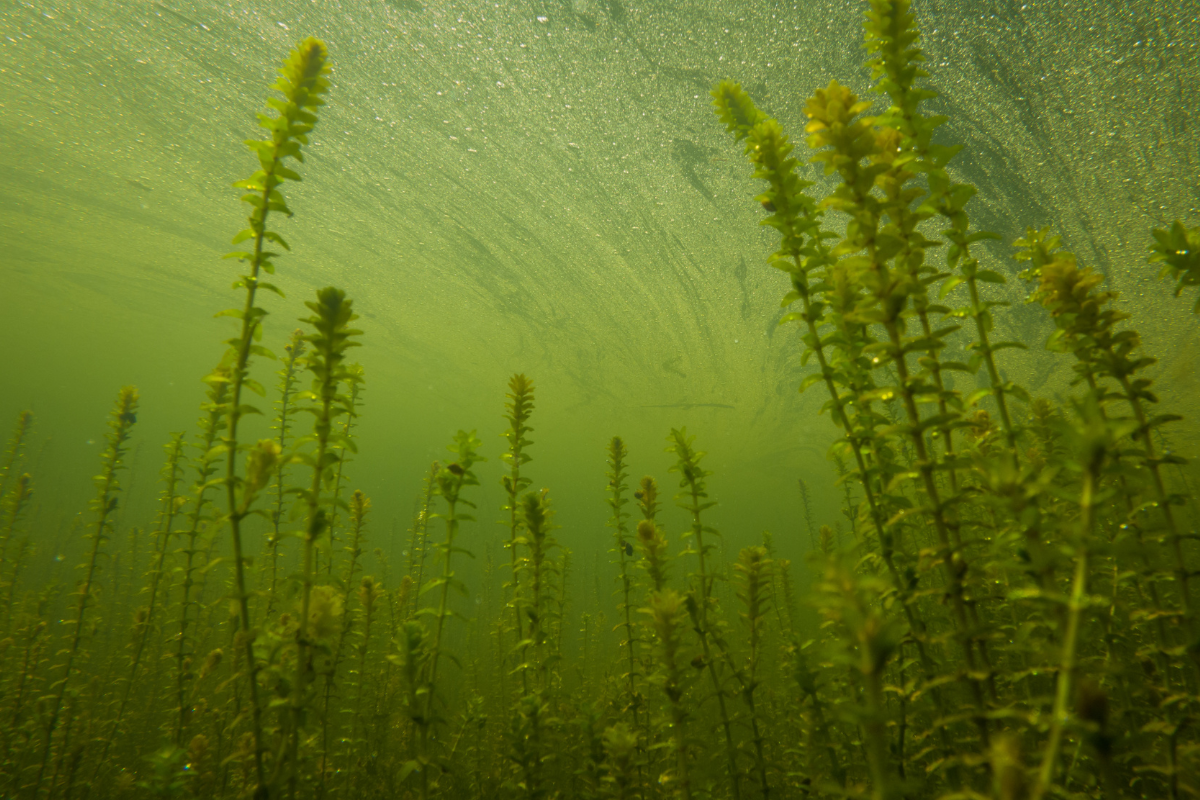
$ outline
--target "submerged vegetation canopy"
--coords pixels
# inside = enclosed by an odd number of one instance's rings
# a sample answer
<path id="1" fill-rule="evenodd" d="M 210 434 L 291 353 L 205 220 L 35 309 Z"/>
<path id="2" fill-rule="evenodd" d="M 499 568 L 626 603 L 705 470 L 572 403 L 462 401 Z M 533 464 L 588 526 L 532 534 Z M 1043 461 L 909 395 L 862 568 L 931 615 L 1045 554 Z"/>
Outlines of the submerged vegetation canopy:
<path id="1" fill-rule="evenodd" d="M 350 295 L 334 286 L 319 289 L 291 335 L 259 303 L 294 284 L 285 233 L 300 226 L 284 195 L 316 143 L 334 77 L 325 43 L 305 38 L 284 62 L 250 148 L 259 168 L 239 183 L 249 222 L 237 235 L 234 330 L 207 376 L 196 429 L 169 436 L 154 514 L 140 518 L 123 503 L 136 476 L 140 391 L 123 387 L 109 415 L 91 501 L 64 533 L 44 523 L 34 413 L 22 412 L 0 457 L 0 789 L 3 797 L 386 798 L 873 798 L 1184 798 L 1200 793 L 1200 624 L 1196 495 L 1189 463 L 1171 444 L 1182 418 L 1169 409 L 1135 309 L 1047 223 L 1004 243 L 973 216 L 982 192 L 956 169 L 966 151 L 952 142 L 909 0 L 870 0 L 862 25 L 869 90 L 831 79 L 803 100 L 804 130 L 770 116 L 742 84 L 723 80 L 710 91 L 715 116 L 751 165 L 783 292 L 781 317 L 803 370 L 790 389 L 816 394 L 833 430 L 827 465 L 838 488 L 823 517 L 803 476 L 788 529 L 759 535 L 717 515 L 722 462 L 700 448 L 711 433 L 696 425 L 664 429 L 666 463 L 616 437 L 571 443 L 573 456 L 605 471 L 594 492 L 611 534 L 597 548 L 560 526 L 564 476 L 539 468 L 544 385 L 518 372 L 495 403 L 504 445 L 459 428 L 418 487 L 388 487 L 415 496 L 408 531 L 388 530 L 355 480 L 368 374 L 350 355 L 368 339 Z M 1200 287 L 1200 225 L 1183 219 L 1146 233 L 1145 272 L 1171 279 L 1176 296 Z M 1034 343 L 1001 335 L 1003 318 L 1039 314 L 1068 393 L 1048 398 L 1007 372 L 1008 358 Z M 71 574 L 44 568 L 57 547 L 77 560 Z M 256 364 L 277 372 L 274 395 L 254 377 Z M 1013 264 L 993 265 L 988 252 L 1004 245 Z M 1026 306 L 1010 306 L 1001 287 L 1025 295 Z M 484 480 L 490 450 L 501 477 Z M 616 582 L 602 587 L 603 560 Z"/>

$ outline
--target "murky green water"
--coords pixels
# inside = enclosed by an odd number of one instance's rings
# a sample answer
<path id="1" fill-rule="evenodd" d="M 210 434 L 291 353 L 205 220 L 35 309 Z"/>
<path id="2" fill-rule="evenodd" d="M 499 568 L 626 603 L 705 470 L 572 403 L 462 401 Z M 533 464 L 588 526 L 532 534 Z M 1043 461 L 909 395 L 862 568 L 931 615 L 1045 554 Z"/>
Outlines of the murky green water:
<path id="1" fill-rule="evenodd" d="M 246 214 L 231 184 L 255 168 L 244 146 L 280 59 L 305 35 L 328 44 L 333 82 L 297 185 L 286 191 L 295 218 L 273 224 L 292 244 L 275 280 L 288 298 L 267 297 L 263 344 L 278 353 L 316 287 L 344 287 L 361 316 L 364 405 L 346 485 L 372 497 L 371 541 L 399 570 L 423 476 L 458 428 L 477 429 L 482 440 L 478 519 L 463 535 L 477 555 L 502 563 L 503 395 L 509 375 L 524 371 L 538 386 L 530 478 L 555 498 L 559 542 L 574 555 L 571 631 L 584 613 L 616 619 L 604 449 L 614 434 L 628 443 L 632 479 L 651 473 L 673 494 L 665 434 L 684 424 L 704 452 L 727 562 L 768 529 L 805 587 L 819 570 L 802 566 L 813 540 L 804 523 L 798 480 L 810 487 L 815 523 L 846 526 L 828 447 L 836 437 L 820 387 L 796 393 L 808 373 L 798 328 L 778 325 L 787 279 L 764 264 L 779 237 L 765 227 L 749 165 L 713 117 L 709 91 L 719 79 L 734 79 L 799 139 L 807 96 L 834 77 L 865 92 L 860 3 L 419 2 L 415 0 L 225 3 L 9 2 L 0 12 L 0 421 L 32 409 L 36 419 L 25 459 L 38 487 L 25 524 L 37 532 L 22 587 L 69 581 L 84 547 L 70 522 L 87 508 L 111 400 L 121 385 L 138 385 L 141 403 L 114 543 L 153 523 L 161 449 L 171 431 L 194 430 L 205 375 L 217 362 L 234 323 L 212 315 L 236 303 L 234 262 L 220 259 Z M 1029 226 L 1050 225 L 1117 290 L 1152 355 L 1163 408 L 1194 416 L 1200 327 L 1145 259 L 1152 229 L 1200 216 L 1200 16 L 1191 4 L 927 1 L 915 6 L 946 140 L 965 144 L 951 172 L 980 189 L 970 208 L 976 226 L 1000 234 L 979 253 L 984 265 L 1011 277 L 986 296 L 1013 302 L 996 313 L 997 338 L 1021 340 L 1031 349 L 999 355 L 1003 376 L 1060 403 L 1076 391 L 1068 361 L 1041 348 L 1054 325 L 1041 307 L 1026 305 L 1010 243 Z M 1192 418 L 1169 431 L 1175 450 L 1194 455 L 1198 431 Z M 275 364 L 259 358 L 253 373 L 273 395 Z M 269 435 L 268 416 L 246 422 L 243 441 Z M 805 174 L 819 197 L 836 184 L 813 168 Z M 964 373 L 951 386 L 966 395 L 987 381 Z M 687 523 L 681 515 L 669 525 L 673 543 Z M 368 551 L 365 571 L 378 575 L 381 565 Z"/>

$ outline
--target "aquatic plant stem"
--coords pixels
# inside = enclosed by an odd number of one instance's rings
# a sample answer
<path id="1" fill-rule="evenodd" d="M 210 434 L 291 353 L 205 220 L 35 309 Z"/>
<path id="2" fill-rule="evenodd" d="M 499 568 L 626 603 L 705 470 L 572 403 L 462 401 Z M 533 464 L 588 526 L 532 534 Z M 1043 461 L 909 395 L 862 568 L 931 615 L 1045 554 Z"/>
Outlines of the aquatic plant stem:
<path id="1" fill-rule="evenodd" d="M 453 586 L 463 589 L 461 582 L 456 580 L 452 568 L 452 557 L 455 551 L 462 552 L 455 544 L 460 523 L 474 517 L 458 513 L 459 502 L 472 506 L 470 502 L 460 497 L 464 486 L 479 484 L 471 468 L 476 461 L 484 460 L 476 453 L 480 443 L 474 432 L 458 431 L 451 449 L 458 459 L 440 470 L 437 476 L 438 492 L 446 503 L 446 540 L 442 546 L 443 568 L 441 576 L 429 584 L 429 590 L 440 589 L 438 609 L 422 609 L 436 618 L 425 674 L 422 679 L 424 691 L 419 700 L 420 708 L 419 717 L 415 720 L 417 729 L 418 770 L 420 775 L 420 800 L 428 800 L 430 787 L 429 772 L 432 765 L 430 750 L 434 733 L 435 710 L 434 706 L 437 684 L 437 675 L 446 617 L 450 616 L 449 601 L 449 590 Z"/>
<path id="2" fill-rule="evenodd" d="M 1133 412 L 1138 427 L 1134 437 L 1142 439 L 1145 452 L 1145 464 L 1151 473 L 1156 500 L 1167 527 L 1176 564 L 1176 578 L 1183 607 L 1185 624 L 1191 640 L 1195 640 L 1195 619 L 1190 587 L 1190 578 L 1193 573 L 1188 567 L 1182 544 L 1183 538 L 1180 533 L 1171 507 L 1173 502 L 1166 489 L 1160 468 L 1160 461 L 1151 434 L 1152 425 L 1148 419 L 1138 391 L 1132 385 L 1127 375 L 1116 375 L 1128 404 Z M 1196 653 L 1193 647 L 1193 659 L 1200 659 L 1200 653 Z"/>
<path id="3" fill-rule="evenodd" d="M 919 78 L 929 77 L 921 65 L 925 58 L 919 46 L 921 35 L 916 26 L 910 0 L 871 0 L 871 10 L 866 16 L 864 46 L 873 57 L 868 62 L 876 83 L 874 91 L 889 95 L 893 103 L 875 122 L 899 134 L 898 146 L 884 148 L 883 158 L 892 161 L 902 152 L 916 157 L 902 160 L 897 170 L 905 178 L 892 188 L 893 221 L 899 226 L 901 217 L 907 217 L 903 239 L 907 245 L 912 237 L 920 247 L 928 244 L 912 224 L 938 213 L 952 225 L 944 234 L 951 244 L 949 262 L 960 266 L 962 277 L 952 279 L 942 294 L 961 281 L 967 283 L 971 302 L 968 312 L 974 321 L 978 342 L 974 347 L 986 367 L 1008 447 L 1015 467 L 1021 466 L 1014 429 L 1007 403 L 1007 388 L 997 369 L 989 336 L 992 320 L 987 306 L 980 303 L 978 288 L 978 263 L 969 252 L 972 243 L 997 236 L 986 233 L 969 233 L 970 221 L 964 206 L 975 193 L 974 186 L 952 182 L 944 166 L 954 155 L 957 148 L 933 143 L 934 132 L 946 121 L 944 117 L 928 117 L 920 112 L 920 103 L 937 97 L 936 91 L 916 85 Z M 913 212 L 908 209 L 912 203 L 899 192 L 905 182 L 913 176 L 909 171 L 925 174 L 930 189 L 928 198 Z M 918 314 L 926 339 L 932 334 L 924 285 L 912 294 L 914 311 Z M 930 351 L 930 371 L 938 388 L 939 414 L 946 416 L 946 394 L 936 351 Z M 918 276 L 904 254 L 896 259 L 917 280 Z M 956 485 L 955 469 L 948 469 L 952 488 Z M 953 452 L 950 438 L 946 438 L 948 460 Z M 950 437 L 950 427 L 941 425 L 943 436 Z M 1003 281 L 1002 276 L 990 276 L 992 280 Z"/>
<path id="4" fill-rule="evenodd" d="M 990 313 L 980 303 L 975 270 L 976 262 L 969 254 L 969 242 L 966 236 L 950 232 L 948 238 L 962 250 L 964 264 L 968 264 L 971 268 L 963 267 L 971 301 L 971 314 L 975 324 L 978 343 L 974 348 L 981 356 L 987 370 L 992 391 L 1000 416 L 1002 427 L 1014 467 L 1019 468 L 1021 463 L 1016 433 L 1007 404 L 1005 383 L 1000 376 L 993 354 L 994 350 L 988 332 L 990 325 Z"/>
<path id="5" fill-rule="evenodd" d="M 361 550 L 365 518 L 371 507 L 370 501 L 359 489 L 353 493 L 350 503 L 352 534 L 349 548 L 349 561 L 341 584 L 344 588 L 342 620 L 336 645 L 333 649 L 325 679 L 321 718 L 321 755 L 322 767 L 319 774 L 318 798 L 323 797 L 326 792 L 329 757 L 330 708 L 338 667 L 341 661 L 346 639 L 351 629 L 351 619 L 349 609 L 350 587 L 357 569 Z"/>
<path id="6" fill-rule="evenodd" d="M 436 477 L 441 468 L 439 461 L 433 461 L 430 470 L 425 479 L 425 485 L 421 511 L 417 523 L 414 527 L 413 546 L 410 550 L 410 559 L 414 548 L 420 555 L 417 563 L 416 576 L 413 580 L 412 602 L 414 607 L 410 610 L 406 609 L 404 613 L 408 616 L 414 615 L 418 609 L 424 582 L 425 563 L 427 559 L 428 537 L 428 529 L 432 506 L 432 500 L 436 493 Z"/>
<path id="7" fill-rule="evenodd" d="M 715 110 L 729 132 L 745 143 L 745 153 L 756 168 L 755 177 L 768 181 L 767 191 L 758 198 L 770 206 L 773 214 L 761 223 L 778 229 L 781 238 L 779 249 L 770 256 L 769 263 L 789 275 L 792 291 L 785 297 L 784 306 L 800 300 L 802 311 L 784 316 L 784 321 L 797 319 L 805 325 L 801 340 L 818 361 L 819 373 L 806 379 L 801 391 L 815 378 L 826 385 L 834 422 L 841 427 L 853 454 L 879 549 L 915 643 L 925 680 L 933 682 L 939 675 L 925 642 L 926 628 L 911 595 L 910 585 L 901 575 L 895 563 L 895 543 L 887 525 L 887 514 L 881 503 L 881 492 L 886 475 L 878 476 L 879 485 L 868 461 L 871 442 L 853 425 L 837 383 L 839 375 L 830 362 L 819 327 L 825 320 L 825 308 L 838 298 L 815 298 L 810 276 L 823 275 L 828 282 L 831 270 L 838 262 L 824 242 L 835 236 L 820 229 L 821 211 L 803 189 L 812 184 L 799 178 L 791 142 L 777 121 L 760 112 L 740 86 L 727 80 L 712 90 Z M 941 686 L 933 685 L 929 693 L 937 709 L 938 718 L 947 718 L 948 708 Z M 946 726 L 939 726 L 939 740 L 946 755 L 954 751 Z M 819 292 L 836 288 L 818 282 Z M 950 774 L 957 774 L 959 768 L 951 763 Z M 857 393 L 851 400 L 858 403 Z"/>
<path id="8" fill-rule="evenodd" d="M 678 664 L 679 634 L 684 598 L 674 590 L 654 590 L 650 596 L 648 606 L 643 612 L 649 614 L 657 635 L 659 646 L 659 659 L 662 666 L 661 683 L 669 705 L 669 731 L 673 753 L 675 757 L 675 774 L 668 786 L 674 785 L 673 793 L 678 800 L 691 800 L 690 751 L 687 730 L 688 715 L 682 701 L 684 694 L 683 678 Z M 661 777 L 659 783 L 667 783 Z"/>
<path id="9" fill-rule="evenodd" d="M 137 677 L 142 658 L 152 628 L 159 595 L 159 585 L 162 581 L 164 565 L 176 513 L 179 508 L 177 489 L 185 433 L 181 432 L 174 435 L 166 448 L 168 460 L 164 470 L 166 483 L 156 544 L 155 562 L 152 568 L 149 595 L 145 618 L 138 627 L 134 651 L 131 661 L 126 685 L 111 728 L 111 733 L 106 737 L 92 780 L 92 786 L 97 782 L 101 771 L 106 762 L 112 742 L 119 737 L 121 723 Z"/>
<path id="10" fill-rule="evenodd" d="M 712 634 L 709 624 L 709 613 L 714 577 L 709 574 L 706 558 L 708 546 L 704 544 L 703 535 L 706 529 L 701 516 L 703 510 L 714 505 L 708 498 L 701 481 L 709 474 L 698 465 L 702 454 L 693 450 L 685 429 L 672 430 L 669 439 L 672 444 L 671 450 L 677 454 L 680 461 L 670 469 L 680 474 L 685 500 L 679 504 L 691 517 L 690 536 L 694 539 L 699 569 L 697 575 L 698 591 L 688 596 L 688 609 L 693 618 L 694 626 L 702 647 L 704 666 L 710 677 L 718 704 L 719 714 L 724 736 L 732 800 L 740 799 L 740 775 L 737 765 L 731 718 L 727 707 L 725 693 L 718 675 L 710 641 Z"/>
<path id="11" fill-rule="evenodd" d="M 625 631 L 624 646 L 627 654 L 628 670 L 627 678 L 628 706 L 633 718 L 634 729 L 640 737 L 647 733 L 642 728 L 640 717 L 640 698 L 637 685 L 637 639 L 632 621 L 631 578 L 627 564 L 627 551 L 632 552 L 626 521 L 628 515 L 623 509 L 625 502 L 626 476 L 624 460 L 627 454 L 625 446 L 620 437 L 613 437 L 609 445 L 608 503 L 613 512 L 609 524 L 613 527 L 617 543 L 618 564 L 622 590 L 622 607 Z"/>
<path id="12" fill-rule="evenodd" d="M 1030 800 L 1040 800 L 1052 786 L 1065 724 L 1068 718 L 1070 702 L 1077 664 L 1076 652 L 1079 635 L 1081 613 L 1087 604 L 1088 548 L 1095 524 L 1095 496 L 1103 453 L 1091 457 L 1083 472 L 1083 484 L 1080 497 L 1080 537 L 1075 556 L 1075 567 L 1068 609 L 1066 630 L 1062 638 L 1062 652 L 1056 682 L 1055 700 L 1053 706 L 1049 739 L 1043 750 L 1043 756 Z"/>
<path id="13" fill-rule="evenodd" d="M 522 696 L 518 712 L 522 726 L 514 757 L 522 767 L 525 792 L 529 800 L 541 800 L 546 794 L 543 784 L 546 762 L 550 756 L 543 744 L 543 713 L 547 707 L 547 697 L 549 688 L 548 661 L 545 651 L 546 639 L 546 590 L 548 567 L 548 551 L 554 544 L 549 535 L 551 513 L 546 493 L 529 492 L 521 499 L 521 515 L 528 554 L 523 560 L 522 569 L 528 573 L 529 603 L 523 608 L 530 620 L 527 638 L 521 641 L 521 671 L 529 672 L 529 650 L 531 646 L 534 676 L 533 687 Z"/>
<path id="14" fill-rule="evenodd" d="M 117 507 L 117 496 L 120 489 L 117 476 L 127 450 L 127 443 L 134 424 L 138 407 L 138 393 L 135 387 L 126 387 L 121 390 L 108 422 L 110 432 L 107 436 L 108 442 L 103 454 L 101 473 L 93 479 L 98 493 L 91 505 L 97 519 L 89 536 L 91 544 L 84 568 L 84 577 L 77 591 L 74 625 L 69 644 L 65 651 L 64 671 L 49 707 L 41 762 L 33 786 L 32 796 L 36 800 L 40 796 L 51 751 L 52 740 L 57 726 L 83 637 L 85 620 L 101 552 L 101 545 L 107 538 L 111 515 Z M 47 791 L 52 795 L 54 791 L 54 780 Z"/>
<path id="15" fill-rule="evenodd" d="M 884 325 L 892 345 L 893 362 L 897 372 L 899 389 L 909 424 L 909 435 L 917 457 L 916 466 L 920 474 L 929 503 L 928 509 L 943 553 L 942 560 L 944 574 L 967 668 L 971 674 L 968 681 L 975 704 L 980 713 L 975 720 L 984 746 L 988 746 L 988 725 L 983 713 L 986 706 L 982 690 L 974 676 L 977 671 L 973 642 L 969 633 L 971 627 L 966 607 L 963 579 L 966 569 L 950 539 L 950 528 L 933 474 L 935 465 L 926 448 L 920 417 L 912 390 L 898 323 L 894 320 L 885 320 Z"/>
<path id="16" fill-rule="evenodd" d="M 321 488 L 331 482 L 334 469 L 341 461 L 342 455 L 332 452 L 336 442 L 345 443 L 332 430 L 338 416 L 352 414 L 349 398 L 339 392 L 340 384 L 355 379 L 344 362 L 348 348 L 358 345 L 351 337 L 361 332 L 348 326 L 357 318 L 352 309 L 352 303 L 341 290 L 329 286 L 318 291 L 316 301 L 307 301 L 306 306 L 314 313 L 305 319 L 315 331 L 304 338 L 312 347 L 305 366 L 313 375 L 313 388 L 303 396 L 316 402 L 309 410 L 314 414 L 313 451 L 297 457 L 313 470 L 310 485 L 302 495 L 307 511 L 302 553 L 300 616 L 295 636 L 296 652 L 295 671 L 289 701 L 291 716 L 286 755 L 276 766 L 277 777 L 280 769 L 286 769 L 288 797 L 295 795 L 299 777 L 299 735 L 303 725 L 307 691 L 313 677 L 311 658 L 310 624 L 312 589 L 316 572 L 315 551 L 318 539 L 331 531 Z"/>
<path id="17" fill-rule="evenodd" d="M 281 453 L 287 449 L 293 397 L 297 380 L 298 365 L 305 349 L 302 329 L 295 329 L 284 349 L 286 355 L 283 361 L 283 369 L 279 370 L 280 384 L 279 414 L 276 420 L 277 435 L 276 440 Z M 286 493 L 285 477 L 289 459 L 282 459 L 276 477 L 275 502 L 270 514 L 272 525 L 272 533 L 268 542 L 268 557 L 270 564 L 270 578 L 265 615 L 268 619 L 272 617 L 277 598 L 279 546 L 282 538 L 281 524 Z"/>
<path id="18" fill-rule="evenodd" d="M 241 521 L 250 510 L 240 508 L 237 493 L 239 479 L 237 475 L 237 429 L 241 414 L 240 403 L 241 391 L 245 377 L 253 328 L 250 315 L 254 300 L 254 290 L 252 282 L 247 290 L 246 308 L 240 337 L 245 346 L 239 347 L 233 375 L 224 441 L 227 449 L 225 488 L 235 568 L 235 594 L 244 642 L 244 651 L 251 704 L 251 725 L 255 740 L 254 757 L 257 783 L 256 800 L 267 798 L 263 763 L 262 710 L 258 696 L 257 663 L 254 652 L 254 640 L 245 575 L 245 563 L 241 533 Z M 258 269 L 257 264 L 253 268 L 252 274 L 256 280 Z"/>
<path id="19" fill-rule="evenodd" d="M 7 496 L 9 477 L 13 467 L 21 456 L 27 436 L 32 429 L 33 415 L 30 410 L 19 413 L 16 425 L 4 451 L 3 464 L 0 468 L 0 500 Z"/>
<path id="20" fill-rule="evenodd" d="M 445 517 L 446 527 L 446 542 L 438 605 L 429 662 L 427 687 L 422 700 L 423 708 L 421 713 L 420 740 L 419 752 L 423 762 L 419 767 L 421 775 L 421 800 L 429 798 L 429 770 L 432 765 L 429 754 L 433 724 L 434 700 L 438 662 L 445 619 L 449 612 L 448 599 L 452 576 L 451 557 L 459 523 L 457 515 L 457 491 L 452 491 L 450 496 L 446 496 L 447 510 Z"/>
<path id="21" fill-rule="evenodd" d="M 509 601 L 512 607 L 517 642 L 525 641 L 521 604 L 519 600 L 520 580 L 518 539 L 522 525 L 519 498 L 521 493 L 531 482 L 529 478 L 521 476 L 521 467 L 532 459 L 525 451 L 525 447 L 532 443 L 525 436 L 533 430 L 527 424 L 534 406 L 534 384 L 523 374 L 516 374 L 510 378 L 505 417 L 510 427 L 502 434 L 509 443 L 509 451 L 501 456 L 501 460 L 508 465 L 508 474 L 502 477 L 502 485 L 507 496 L 506 507 L 509 513 L 509 538 L 505 545 L 510 554 L 511 594 Z M 525 668 L 519 667 L 523 697 L 530 692 Z"/>
<path id="22" fill-rule="evenodd" d="M 764 622 L 767 587 L 772 585 L 773 562 L 769 558 L 769 552 L 766 547 L 751 547 L 741 550 L 735 569 L 742 581 L 739 597 L 746 609 L 743 617 L 748 627 L 748 658 L 744 670 L 736 669 L 731 656 L 727 656 L 741 687 L 741 694 L 749 710 L 755 767 L 763 800 L 770 800 L 771 788 L 768 778 L 765 751 L 764 722 L 760 717 L 755 700 L 755 692 L 759 685 L 758 668 L 760 656 L 762 626 Z"/>
<path id="23" fill-rule="evenodd" d="M 327 50 L 321 41 L 309 37 L 286 60 L 275 86 L 284 96 L 284 100 L 271 103 L 279 112 L 277 117 L 260 116 L 260 125 L 272 135 L 269 140 L 247 140 L 247 145 L 257 153 L 261 167 L 251 178 L 234 184 L 250 192 L 241 199 L 252 206 L 248 227 L 233 238 L 233 244 L 252 238 L 253 252 L 236 252 L 226 255 L 249 262 L 249 270 L 234 286 L 245 289 L 244 307 L 226 313 L 240 320 L 240 335 L 229 342 L 235 355 L 230 369 L 230 387 L 224 443 L 226 450 L 225 488 L 234 561 L 235 595 L 240 619 L 250 699 L 256 781 L 255 800 L 264 800 L 268 794 L 263 764 L 264 742 L 258 682 L 258 664 L 254 652 L 255 630 L 252 625 L 245 571 L 246 562 L 241 531 L 242 520 L 251 512 L 249 495 L 239 502 L 238 491 L 242 483 L 236 471 L 239 451 L 238 428 L 242 415 L 253 409 L 242 407 L 242 387 L 259 388 L 250 380 L 248 368 L 251 354 L 262 350 L 253 342 L 259 338 L 260 324 L 267 312 L 254 304 L 259 287 L 278 292 L 277 288 L 260 280 L 261 272 L 274 272 L 273 255 L 263 247 L 268 240 L 288 248 L 282 237 L 265 227 L 271 210 L 291 213 L 278 190 L 285 180 L 299 180 L 299 176 L 283 164 L 290 156 L 302 161 L 301 149 L 316 121 L 315 111 L 323 102 L 320 97 L 327 89 Z"/>
<path id="24" fill-rule="evenodd" d="M 183 549 L 184 561 L 181 573 L 181 592 L 179 630 L 175 656 L 176 666 L 176 690 L 177 712 L 173 741 L 176 748 L 182 748 L 187 719 L 186 685 L 189 671 L 185 665 L 188 647 L 189 609 L 193 601 L 191 595 L 194 584 L 195 558 L 198 552 L 198 541 L 203 523 L 210 481 L 219 468 L 216 458 L 211 455 L 214 445 L 219 438 L 225 415 L 225 404 L 229 385 L 227 368 L 221 365 L 212 373 L 218 378 L 209 383 L 208 400 L 203 407 L 206 412 L 200 420 L 202 436 L 197 446 L 199 452 L 196 469 L 197 474 L 193 489 L 196 495 L 189 517 L 185 535 L 187 542 Z"/>
<path id="25" fill-rule="evenodd" d="M 32 497 L 32 476 L 28 473 L 22 473 L 14 484 L 12 491 L 6 496 L 0 496 L 0 502 L 7 501 L 7 516 L 3 529 L 0 533 L 0 570 L 7 562 L 7 552 L 9 543 L 16 529 L 22 513 Z M 15 583 L 15 572 L 9 587 Z M 0 574 L 0 586 L 3 586 L 3 576 Z M 7 627 L 0 630 L 7 633 Z"/>
<path id="26" fill-rule="evenodd" d="M 338 464 L 334 479 L 328 516 L 329 542 L 329 556 L 326 575 L 332 577 L 337 541 L 337 524 L 338 512 L 343 504 L 341 497 L 344 469 L 346 461 L 345 453 L 351 441 L 351 431 L 358 412 L 358 396 L 362 388 L 364 377 L 361 365 L 355 364 L 346 368 L 354 377 L 348 383 L 348 393 L 346 397 L 346 408 L 345 419 L 339 440 Z"/>

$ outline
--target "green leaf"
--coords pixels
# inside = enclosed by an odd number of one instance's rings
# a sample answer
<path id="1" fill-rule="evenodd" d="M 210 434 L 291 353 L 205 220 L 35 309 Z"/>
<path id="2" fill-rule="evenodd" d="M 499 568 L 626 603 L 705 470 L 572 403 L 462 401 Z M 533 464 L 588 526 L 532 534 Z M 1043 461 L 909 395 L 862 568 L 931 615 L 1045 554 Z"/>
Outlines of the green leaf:
<path id="1" fill-rule="evenodd" d="M 801 383 L 799 388 L 799 392 L 802 393 L 815 384 L 823 381 L 824 377 L 821 372 L 816 372 L 805 377 Z"/>
<path id="2" fill-rule="evenodd" d="M 989 387 L 978 389 L 967 396 L 964 402 L 967 407 L 973 406 L 979 402 L 982 398 L 992 395 L 992 389 Z"/>
<path id="3" fill-rule="evenodd" d="M 264 238 L 278 244 L 286 250 L 290 252 L 290 245 L 279 234 L 274 231 L 268 231 L 270 230 L 264 232 Z"/>
<path id="4" fill-rule="evenodd" d="M 420 768 L 420 763 L 416 760 L 410 760 L 405 762 L 399 773 L 397 783 L 401 784 L 415 771 Z"/>

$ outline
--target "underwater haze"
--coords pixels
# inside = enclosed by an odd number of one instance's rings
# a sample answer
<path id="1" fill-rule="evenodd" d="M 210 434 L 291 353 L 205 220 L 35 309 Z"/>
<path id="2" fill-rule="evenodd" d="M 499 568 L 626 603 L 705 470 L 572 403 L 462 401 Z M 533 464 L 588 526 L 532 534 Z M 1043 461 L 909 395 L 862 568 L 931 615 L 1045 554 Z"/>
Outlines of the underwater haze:
<path id="1" fill-rule="evenodd" d="M 0 421 L 12 428 L 0 464 L 0 797 L 494 798 L 1186 797 L 1200 790 L 1200 609 L 1195 606 L 1200 325 L 1200 11 L 1194 3 L 923 0 L 770 3 L 488 2 L 21 2 L 0 8 Z"/>

